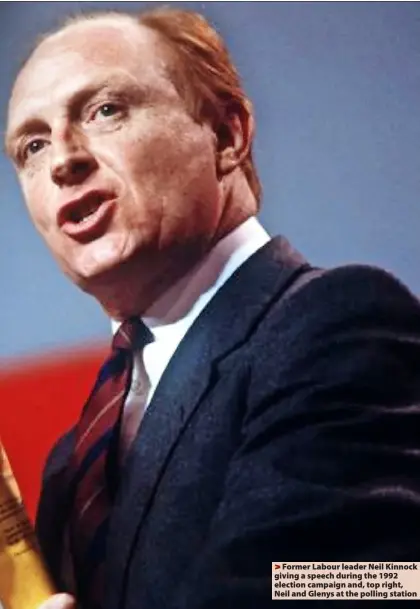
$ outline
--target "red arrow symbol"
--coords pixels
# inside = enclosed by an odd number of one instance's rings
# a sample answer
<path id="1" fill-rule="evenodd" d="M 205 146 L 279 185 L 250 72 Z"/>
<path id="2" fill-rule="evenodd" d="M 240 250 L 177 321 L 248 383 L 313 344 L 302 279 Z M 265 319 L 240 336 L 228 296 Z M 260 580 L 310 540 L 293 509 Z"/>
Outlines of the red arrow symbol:
<path id="1" fill-rule="evenodd" d="M 276 570 L 281 568 L 279 564 L 275 564 L 275 570 Z"/>

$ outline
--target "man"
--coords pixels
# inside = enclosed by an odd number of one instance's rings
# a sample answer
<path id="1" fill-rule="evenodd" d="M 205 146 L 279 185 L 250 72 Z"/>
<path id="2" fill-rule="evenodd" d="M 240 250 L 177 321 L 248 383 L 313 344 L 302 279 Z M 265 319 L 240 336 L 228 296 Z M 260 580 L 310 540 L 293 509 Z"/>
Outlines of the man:
<path id="1" fill-rule="evenodd" d="M 65 273 L 82 289 L 96 298 L 112 321 L 115 335 L 127 337 L 127 327 L 141 327 L 144 341 L 125 350 L 134 355 L 134 371 L 109 359 L 77 425 L 56 444 L 46 465 L 37 523 L 41 547 L 58 589 L 73 594 L 82 608 L 173 609 L 262 609 L 271 606 L 271 561 L 344 561 L 417 560 L 420 555 L 419 451 L 420 387 L 420 306 L 406 287 L 381 270 L 355 266 L 326 271 L 313 269 L 282 237 L 270 240 L 255 218 L 261 193 L 251 153 L 253 133 L 253 111 L 219 37 L 199 15 L 166 9 L 140 17 L 112 14 L 78 19 L 41 41 L 19 74 L 11 97 L 6 146 L 16 167 L 31 217 Z M 99 538 L 94 518 L 87 532 L 81 520 L 95 504 L 107 532 Z M 122 410 L 110 431 L 96 427 L 117 400 Z M 52 599 L 60 608 L 72 603 L 71 597 L 59 596 Z M 90 555 L 85 539 L 102 541 Z M 90 487 L 93 467 L 100 484 Z M 104 408 L 100 391 L 110 391 Z M 85 459 L 93 445 L 96 459 Z M 89 444 L 93 432 L 101 444 Z"/>

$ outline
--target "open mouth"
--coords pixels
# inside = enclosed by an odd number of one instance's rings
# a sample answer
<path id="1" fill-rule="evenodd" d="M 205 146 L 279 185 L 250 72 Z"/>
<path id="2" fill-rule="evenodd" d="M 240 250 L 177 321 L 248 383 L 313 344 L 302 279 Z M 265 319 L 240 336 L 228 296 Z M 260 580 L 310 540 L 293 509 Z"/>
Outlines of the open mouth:
<path id="1" fill-rule="evenodd" d="M 69 202 L 62 207 L 58 214 L 58 223 L 64 233 L 71 237 L 88 241 L 101 235 L 106 229 L 115 209 L 116 198 L 114 193 L 99 191 L 91 191 L 80 197 Z"/>
<path id="2" fill-rule="evenodd" d="M 84 222 L 97 211 L 104 199 L 98 195 L 92 195 L 88 201 L 84 202 L 79 205 L 69 209 L 68 217 L 68 221 L 74 223 L 79 224 Z"/>

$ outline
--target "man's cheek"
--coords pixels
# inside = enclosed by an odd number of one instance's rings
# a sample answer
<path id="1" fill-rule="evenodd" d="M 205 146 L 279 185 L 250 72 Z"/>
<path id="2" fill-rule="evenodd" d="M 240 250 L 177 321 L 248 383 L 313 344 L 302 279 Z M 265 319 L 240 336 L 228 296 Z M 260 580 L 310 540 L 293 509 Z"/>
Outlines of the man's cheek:
<path id="1" fill-rule="evenodd" d="M 54 220 L 52 212 L 48 212 L 48 207 L 39 204 L 32 201 L 28 201 L 27 206 L 29 214 L 35 226 L 42 236 L 46 238 L 48 234 L 52 232 L 54 228 Z"/>

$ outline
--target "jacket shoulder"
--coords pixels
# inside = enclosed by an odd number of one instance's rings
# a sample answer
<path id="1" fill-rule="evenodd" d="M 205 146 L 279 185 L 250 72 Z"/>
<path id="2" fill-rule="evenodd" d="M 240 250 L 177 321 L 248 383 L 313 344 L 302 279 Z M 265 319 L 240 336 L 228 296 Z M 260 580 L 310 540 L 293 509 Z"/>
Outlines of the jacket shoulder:
<path id="1" fill-rule="evenodd" d="M 420 301 L 404 283 L 391 273 L 379 267 L 357 264 L 353 264 L 327 269 L 316 269 L 312 268 L 302 274 L 283 297 L 276 304 L 276 312 L 280 313 L 283 307 L 288 314 L 300 317 L 304 310 L 309 316 L 318 315 L 322 312 L 326 316 L 331 318 L 342 315 L 351 316 L 363 310 L 372 314 L 378 313 L 382 314 L 394 312 L 402 315 L 408 311 L 412 313 L 416 311 L 420 314 Z"/>

